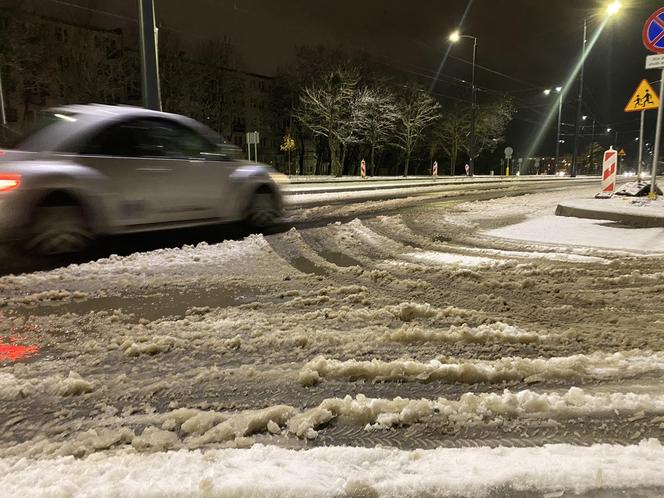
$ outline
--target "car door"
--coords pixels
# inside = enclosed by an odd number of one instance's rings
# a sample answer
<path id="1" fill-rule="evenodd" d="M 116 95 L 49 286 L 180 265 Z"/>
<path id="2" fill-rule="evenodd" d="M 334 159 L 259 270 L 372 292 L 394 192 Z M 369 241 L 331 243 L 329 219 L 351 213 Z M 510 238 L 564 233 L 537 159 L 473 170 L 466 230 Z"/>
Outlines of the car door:
<path id="1" fill-rule="evenodd" d="M 225 164 L 224 157 L 217 146 L 210 139 L 191 127 L 177 121 L 165 118 L 150 119 L 152 127 L 151 133 L 154 140 L 161 144 L 164 157 L 168 157 L 170 161 L 172 187 L 169 191 L 163 213 L 172 221 L 189 221 L 212 220 L 223 217 L 223 204 L 222 200 L 225 196 L 224 189 L 228 187 L 229 166 Z"/>
<path id="2" fill-rule="evenodd" d="M 109 223 L 118 227 L 156 224 L 164 222 L 167 218 L 163 212 L 163 206 L 167 205 L 170 191 L 174 185 L 172 162 L 164 153 L 159 140 L 153 136 L 151 122 L 142 118 L 134 118 L 113 123 L 96 132 L 80 151 L 80 161 L 88 166 L 101 172 L 106 179 L 107 184 L 104 189 L 107 193 L 106 201 L 108 205 Z"/>

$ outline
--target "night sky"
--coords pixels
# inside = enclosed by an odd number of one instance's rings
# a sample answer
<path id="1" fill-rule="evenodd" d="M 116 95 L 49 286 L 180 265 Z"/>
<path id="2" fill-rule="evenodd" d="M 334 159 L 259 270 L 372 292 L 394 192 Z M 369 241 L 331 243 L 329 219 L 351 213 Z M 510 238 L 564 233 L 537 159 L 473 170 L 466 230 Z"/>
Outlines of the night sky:
<path id="1" fill-rule="evenodd" d="M 239 52 L 244 70 L 270 75 L 292 60 L 294 45 L 325 45 L 370 52 L 386 65 L 423 78 L 429 85 L 448 47 L 447 36 L 460 23 L 469 0 L 190 0 L 155 0 L 158 24 L 164 29 L 175 31 L 189 41 L 229 37 Z M 479 69 L 477 77 L 481 100 L 490 98 L 498 92 L 507 92 L 515 96 L 520 109 L 508 135 L 508 141 L 520 152 L 531 139 L 533 130 L 539 127 L 555 97 L 543 97 L 542 89 L 563 84 L 580 53 L 584 17 L 589 19 L 589 38 L 600 22 L 598 15 L 607 2 L 596 0 L 473 0 L 463 26 L 463 32 L 479 37 L 478 64 L 490 70 Z M 638 130 L 638 114 L 624 114 L 623 108 L 640 79 L 660 80 L 658 72 L 643 69 L 647 52 L 641 41 L 641 29 L 649 13 L 664 5 L 662 0 L 622 0 L 625 8 L 606 28 L 586 64 L 586 84 L 584 114 L 591 114 L 605 126 L 619 129 L 619 141 L 631 153 Z M 79 22 L 116 26 L 136 17 L 136 0 L 25 0 L 22 4 L 54 9 L 60 14 L 66 12 Z M 465 82 L 470 79 L 470 65 L 459 59 L 470 60 L 473 42 L 464 40 L 453 48 L 434 91 L 442 96 L 466 99 L 471 95 Z M 564 123 L 573 123 L 575 88 L 568 96 L 563 118 Z M 551 153 L 555 138 L 552 131 L 538 153 Z M 71 8 L 65 4 L 77 4 L 84 9 Z M 648 121 L 654 121 L 655 113 L 651 111 Z M 648 127 L 654 135 L 654 125 Z"/>

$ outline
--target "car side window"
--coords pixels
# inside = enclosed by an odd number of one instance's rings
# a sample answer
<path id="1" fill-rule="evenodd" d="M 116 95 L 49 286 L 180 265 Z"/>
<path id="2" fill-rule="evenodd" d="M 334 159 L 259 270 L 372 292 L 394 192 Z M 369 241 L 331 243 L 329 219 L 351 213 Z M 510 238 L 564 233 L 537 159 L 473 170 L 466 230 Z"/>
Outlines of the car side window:
<path id="1" fill-rule="evenodd" d="M 112 125 L 94 136 L 82 152 L 83 154 L 132 157 L 183 159 L 206 159 L 209 155 L 217 153 L 217 147 L 195 131 L 175 122 L 164 119 L 138 119 Z"/>
<path id="2" fill-rule="evenodd" d="M 212 143 L 192 129 L 175 122 L 159 119 L 146 120 L 147 128 L 145 138 L 139 145 L 141 149 L 141 156 L 148 157 L 161 157 L 177 159 L 205 159 L 207 154 L 215 153 L 216 147 Z"/>
<path id="3" fill-rule="evenodd" d="M 106 128 L 94 135 L 88 143 L 82 148 L 81 153 L 87 155 L 117 156 L 124 157 L 138 157 L 140 136 L 140 128 L 136 127 L 137 122 L 129 122 L 115 124 Z"/>

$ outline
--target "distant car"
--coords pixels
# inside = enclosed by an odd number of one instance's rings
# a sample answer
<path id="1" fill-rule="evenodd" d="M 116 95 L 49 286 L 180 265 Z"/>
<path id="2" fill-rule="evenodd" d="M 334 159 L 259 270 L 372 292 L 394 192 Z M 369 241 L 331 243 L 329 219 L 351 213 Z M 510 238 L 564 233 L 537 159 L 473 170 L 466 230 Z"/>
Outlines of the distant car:
<path id="1" fill-rule="evenodd" d="M 44 255 L 82 251 L 97 235 L 136 232 L 244 220 L 257 229 L 264 229 L 277 222 L 282 210 L 282 195 L 278 184 L 283 176 L 277 174 L 268 166 L 239 159 L 240 150 L 197 121 L 178 115 L 125 106 L 85 105 L 50 109 L 38 120 L 34 130 L 12 150 L 0 151 L 0 241 L 20 240 L 29 251 Z"/>

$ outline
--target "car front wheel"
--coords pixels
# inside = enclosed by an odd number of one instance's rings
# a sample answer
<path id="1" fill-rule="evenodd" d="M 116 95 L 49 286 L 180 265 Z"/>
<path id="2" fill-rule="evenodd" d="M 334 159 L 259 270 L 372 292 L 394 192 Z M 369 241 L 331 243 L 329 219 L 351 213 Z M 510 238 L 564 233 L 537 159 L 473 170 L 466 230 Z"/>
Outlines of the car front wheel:
<path id="1" fill-rule="evenodd" d="M 261 230 L 274 226 L 279 218 L 279 209 L 275 198 L 272 192 L 264 191 L 257 191 L 254 195 L 248 209 L 246 220 L 252 229 Z"/>

